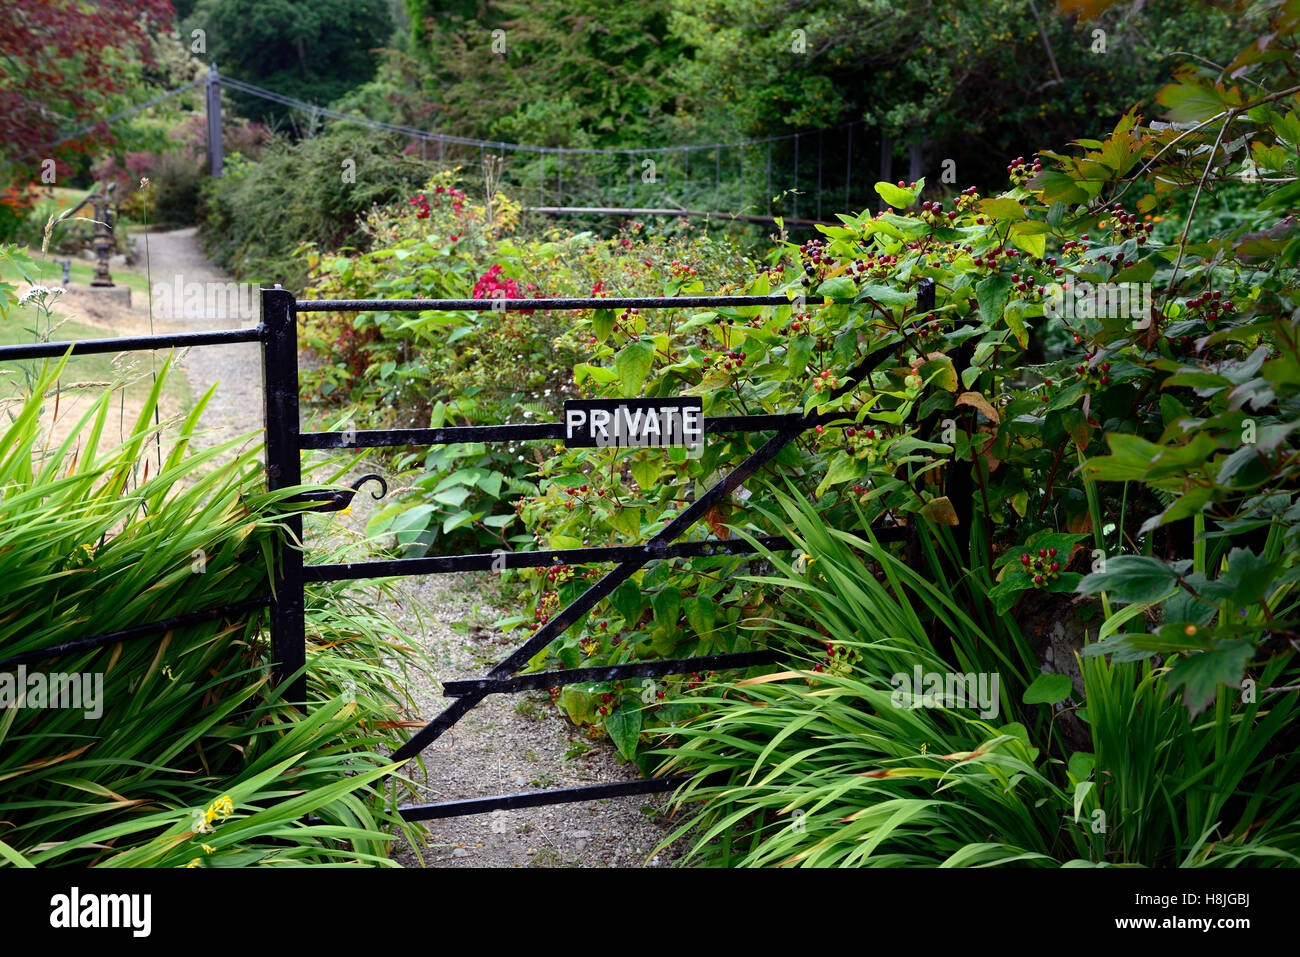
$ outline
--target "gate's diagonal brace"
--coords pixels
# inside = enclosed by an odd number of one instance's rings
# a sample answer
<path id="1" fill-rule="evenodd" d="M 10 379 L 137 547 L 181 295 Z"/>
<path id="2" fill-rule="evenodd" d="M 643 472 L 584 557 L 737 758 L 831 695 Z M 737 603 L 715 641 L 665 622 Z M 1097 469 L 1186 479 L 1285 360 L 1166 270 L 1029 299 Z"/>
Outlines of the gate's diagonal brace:
<path id="1" fill-rule="evenodd" d="M 500 677 L 520 668 L 538 651 L 564 632 L 578 617 L 587 612 L 645 564 L 647 556 L 622 562 L 540 628 L 523 645 L 488 673 L 489 678 Z M 407 761 L 422 751 L 486 696 L 486 692 L 473 692 L 460 698 L 437 716 L 391 756 L 393 761 Z"/>
<path id="2" fill-rule="evenodd" d="M 811 412 L 801 416 L 793 416 L 767 441 L 680 513 L 663 529 L 644 544 L 640 555 L 623 561 L 552 618 L 487 674 L 485 686 L 468 690 L 392 755 L 394 761 L 406 761 L 417 755 L 490 693 L 492 684 L 520 669 L 537 653 L 557 638 L 571 625 L 649 561 L 667 557 L 672 542 L 705 516 L 709 510 L 743 483 L 799 435 L 822 417 Z M 849 372 L 852 382 L 846 382 L 832 394 L 834 398 L 840 396 L 883 360 L 884 349 L 869 354 Z M 918 291 L 917 303 L 920 310 L 932 310 L 934 306 L 934 282 L 927 279 Z"/>
<path id="3" fill-rule="evenodd" d="M 507 676 L 522 667 L 539 651 L 558 637 L 571 625 L 649 561 L 663 556 L 672 541 L 697 522 L 722 498 L 738 487 L 760 467 L 776 455 L 802 431 L 802 422 L 799 427 L 782 429 L 679 514 L 670 524 L 645 543 L 640 556 L 622 562 L 553 617 L 487 675 L 491 679 Z M 473 691 L 459 698 L 392 755 L 393 761 L 407 761 L 422 751 L 486 696 L 486 691 Z"/>

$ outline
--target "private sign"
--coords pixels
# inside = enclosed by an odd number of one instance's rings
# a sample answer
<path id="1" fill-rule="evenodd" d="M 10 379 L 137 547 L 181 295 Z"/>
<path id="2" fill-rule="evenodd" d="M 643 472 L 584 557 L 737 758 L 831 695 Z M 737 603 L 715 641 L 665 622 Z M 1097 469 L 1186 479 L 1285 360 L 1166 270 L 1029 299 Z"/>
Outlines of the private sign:
<path id="1" fill-rule="evenodd" d="M 564 439 L 566 447 L 574 448 L 702 446 L 704 430 L 701 397 L 684 398 L 567 400 L 564 404 Z"/>

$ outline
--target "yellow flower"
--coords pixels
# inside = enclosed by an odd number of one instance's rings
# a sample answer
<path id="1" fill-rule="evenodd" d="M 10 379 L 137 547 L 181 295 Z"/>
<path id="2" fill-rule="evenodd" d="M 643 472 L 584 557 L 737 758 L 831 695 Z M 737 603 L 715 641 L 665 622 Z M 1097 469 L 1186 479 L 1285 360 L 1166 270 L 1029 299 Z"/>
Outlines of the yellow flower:
<path id="1" fill-rule="evenodd" d="M 215 853 L 215 848 L 207 844 L 203 844 L 202 847 L 205 853 L 210 854 Z"/>
<path id="2" fill-rule="evenodd" d="M 204 812 L 204 824 L 209 826 L 218 820 L 223 821 L 233 813 L 233 802 L 229 796 L 225 795 L 218 799 Z"/>
<path id="3" fill-rule="evenodd" d="M 196 868 L 201 866 L 201 859 L 197 858 L 194 858 L 184 866 L 187 868 Z"/>

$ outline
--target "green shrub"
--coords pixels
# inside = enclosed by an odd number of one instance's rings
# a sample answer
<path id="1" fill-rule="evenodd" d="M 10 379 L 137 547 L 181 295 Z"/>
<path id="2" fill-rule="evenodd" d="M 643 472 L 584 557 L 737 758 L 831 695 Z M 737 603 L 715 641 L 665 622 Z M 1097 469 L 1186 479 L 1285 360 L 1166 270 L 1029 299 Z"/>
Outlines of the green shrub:
<path id="1" fill-rule="evenodd" d="M 359 225 L 369 209 L 405 199 L 430 176 L 432 167 L 415 156 L 404 154 L 399 143 L 367 131 L 347 129 L 292 144 L 280 139 L 267 146 L 259 162 L 251 163 L 231 155 L 224 176 L 205 181 L 202 211 L 202 238 L 208 252 L 217 263 L 243 280 L 283 283 L 289 289 L 303 286 L 305 267 L 292 254 L 305 242 L 327 249 L 367 245 L 367 237 Z"/>

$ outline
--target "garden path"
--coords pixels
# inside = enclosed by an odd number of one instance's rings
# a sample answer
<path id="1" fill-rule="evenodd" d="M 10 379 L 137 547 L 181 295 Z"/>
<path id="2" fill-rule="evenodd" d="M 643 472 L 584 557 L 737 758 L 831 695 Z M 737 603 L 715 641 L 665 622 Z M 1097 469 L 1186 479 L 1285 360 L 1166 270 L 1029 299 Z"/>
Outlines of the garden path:
<path id="1" fill-rule="evenodd" d="M 426 775 L 413 765 L 410 773 L 420 786 L 422 802 L 636 778 L 635 767 L 622 763 L 608 741 L 591 741 L 556 711 L 545 693 L 530 692 L 522 695 L 491 695 L 425 753 Z M 631 797 L 430 821 L 428 848 L 415 849 L 403 842 L 395 851 L 396 859 L 407 865 L 452 866 L 660 866 L 679 855 L 678 845 L 653 855 L 670 830 L 667 820 L 655 813 L 653 797 Z M 422 640 L 436 669 L 435 676 L 420 675 L 411 693 L 419 705 L 418 715 L 428 721 L 447 704 L 435 681 L 479 677 L 520 639 L 504 636 L 489 625 L 501 613 L 492 607 L 489 591 L 468 574 L 401 579 L 391 597 L 380 597 L 375 604 L 397 622 L 401 638 Z M 249 433 L 262 419 L 262 384 L 257 344 L 192 349 L 181 362 L 196 397 L 215 384 L 217 389 L 203 419 L 211 444 Z M 150 235 L 149 268 L 153 283 L 228 282 L 207 260 L 192 228 Z M 158 332 L 239 327 L 257 319 L 230 314 L 154 321 Z M 378 504 L 362 493 L 346 521 L 360 531 Z"/>

